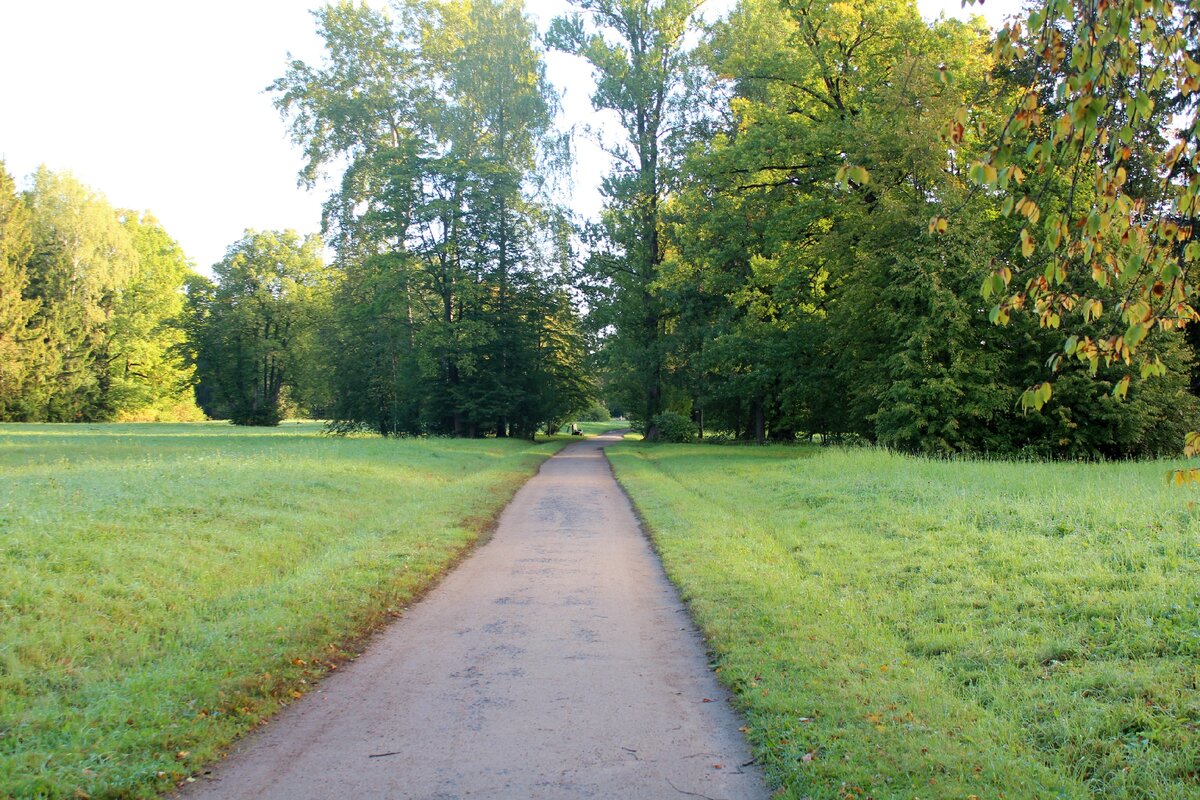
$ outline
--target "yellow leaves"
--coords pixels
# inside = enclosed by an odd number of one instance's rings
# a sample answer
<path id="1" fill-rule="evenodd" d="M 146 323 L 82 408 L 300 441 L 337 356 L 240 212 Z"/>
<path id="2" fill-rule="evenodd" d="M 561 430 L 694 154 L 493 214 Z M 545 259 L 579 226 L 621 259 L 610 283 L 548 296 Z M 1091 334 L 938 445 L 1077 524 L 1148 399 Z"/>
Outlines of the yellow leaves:
<path id="1" fill-rule="evenodd" d="M 1193 431 L 1185 435 L 1185 445 L 1184 452 L 1185 456 L 1190 458 L 1196 456 L 1200 451 L 1200 432 Z"/>
<path id="2" fill-rule="evenodd" d="M 1140 343 L 1143 341 L 1148 332 L 1148 326 L 1140 323 L 1134 323 L 1128 327 L 1123 337 L 1125 345 L 1131 353 L 1135 351 Z"/>
<path id="3" fill-rule="evenodd" d="M 929 234 L 944 234 L 948 229 L 948 221 L 945 217 L 935 216 L 930 219 L 928 230 Z"/>
<path id="4" fill-rule="evenodd" d="M 1022 255 L 1026 258 L 1030 258 L 1035 251 L 1036 247 L 1032 236 L 1028 228 L 1023 228 L 1020 233 L 1021 249 Z"/>
<path id="5" fill-rule="evenodd" d="M 1122 316 L 1125 321 L 1131 324 L 1144 324 L 1148 323 L 1153 319 L 1154 313 L 1150 304 L 1145 300 L 1139 300 L 1129 303 L 1125 303 L 1121 305 Z"/>
<path id="6" fill-rule="evenodd" d="M 1200 469 L 1194 468 L 1175 470 L 1168 474 L 1168 481 L 1177 486 L 1182 486 L 1188 484 L 1195 484 L 1200 483 Z M 1195 453 L 1188 453 L 1189 457 Z M 1189 434 L 1190 437 L 1195 434 Z M 1187 452 L 1185 447 L 1185 453 Z"/>
<path id="7" fill-rule="evenodd" d="M 1036 224 L 1040 218 L 1041 210 L 1037 203 L 1027 196 L 1024 196 L 1017 201 L 1015 205 L 1015 210 L 1024 217 L 1032 224 Z"/>
<path id="8" fill-rule="evenodd" d="M 835 177 L 836 183 L 843 189 L 848 188 L 851 182 L 860 185 L 866 185 L 870 180 L 870 175 L 868 170 L 862 166 L 850 165 L 843 165 L 838 170 Z"/>
<path id="9" fill-rule="evenodd" d="M 977 162 L 971 166 L 968 175 L 971 180 L 980 186 L 990 186 L 997 182 L 998 176 L 998 170 L 993 165 L 981 162 Z"/>
<path id="10" fill-rule="evenodd" d="M 1154 377 L 1164 377 L 1167 372 L 1166 366 L 1161 360 L 1161 358 L 1156 356 L 1153 362 L 1148 362 L 1142 365 L 1140 372 L 1143 380 Z"/>
<path id="11" fill-rule="evenodd" d="M 1026 130 L 1041 122 L 1042 116 L 1042 110 L 1037 92 L 1031 91 L 1026 94 L 1017 107 L 1014 114 L 1014 121 L 1019 128 Z"/>
<path id="12" fill-rule="evenodd" d="M 1179 225 L 1172 220 L 1160 220 L 1156 227 L 1157 235 L 1166 242 L 1171 242 L 1177 239 L 1180 235 L 1181 229 Z"/>
<path id="13" fill-rule="evenodd" d="M 1058 249 L 1064 237 L 1064 230 L 1062 226 L 1052 226 L 1047 236 L 1045 243 L 1046 248 L 1052 252 Z"/>
<path id="14" fill-rule="evenodd" d="M 1104 310 L 1103 302 L 1100 299 L 1088 298 L 1081 304 L 1081 308 L 1085 322 L 1092 322 L 1101 317 Z"/>
<path id="15" fill-rule="evenodd" d="M 1111 395 L 1118 400 L 1124 400 L 1127 395 L 1130 383 L 1130 376 L 1126 375 L 1115 385 Z"/>
<path id="16" fill-rule="evenodd" d="M 941 134 L 941 137 L 943 141 L 955 146 L 961 143 L 965 137 L 965 126 L 953 120 L 947 123 Z"/>
<path id="17" fill-rule="evenodd" d="M 955 112 L 952 119 L 948 121 L 941 134 L 942 140 L 952 145 L 958 145 L 963 141 L 968 120 L 968 113 L 966 107 L 959 107 Z"/>
<path id="18" fill-rule="evenodd" d="M 1164 155 L 1164 168 L 1168 170 L 1174 167 L 1179 158 L 1186 152 L 1186 142 L 1180 142 L 1170 148 Z"/>

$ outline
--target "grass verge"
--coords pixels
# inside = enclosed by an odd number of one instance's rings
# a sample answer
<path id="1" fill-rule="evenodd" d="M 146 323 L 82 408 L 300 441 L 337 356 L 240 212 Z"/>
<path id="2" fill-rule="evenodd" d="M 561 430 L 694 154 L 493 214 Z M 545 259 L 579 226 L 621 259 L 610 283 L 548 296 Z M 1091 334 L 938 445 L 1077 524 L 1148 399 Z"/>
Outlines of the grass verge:
<path id="1" fill-rule="evenodd" d="M 316 677 L 353 654 L 355 644 L 432 583 L 482 532 L 519 486 L 562 442 L 346 439 L 319 436 L 319 424 L 288 424 L 277 429 L 240 429 L 218 424 L 0 425 L 0 672 L 0 797 L 146 797 L 168 788 L 220 753 L 233 739 L 303 692 Z"/>
<path id="2" fill-rule="evenodd" d="M 595 436 L 603 434 L 613 430 L 625 429 L 629 427 L 629 422 L 622 420 L 612 420 L 601 422 L 581 422 L 577 423 L 585 436 Z"/>
<path id="3" fill-rule="evenodd" d="M 608 449 L 617 475 L 646 519 L 665 565 L 711 645 L 722 678 L 747 714 L 749 738 L 779 796 L 799 798 L 1198 798 L 1200 789 L 1200 525 L 1187 492 L 1165 486 L 1166 464 L 1045 464 L 930 461 L 874 451 L 784 447 L 622 446 Z"/>

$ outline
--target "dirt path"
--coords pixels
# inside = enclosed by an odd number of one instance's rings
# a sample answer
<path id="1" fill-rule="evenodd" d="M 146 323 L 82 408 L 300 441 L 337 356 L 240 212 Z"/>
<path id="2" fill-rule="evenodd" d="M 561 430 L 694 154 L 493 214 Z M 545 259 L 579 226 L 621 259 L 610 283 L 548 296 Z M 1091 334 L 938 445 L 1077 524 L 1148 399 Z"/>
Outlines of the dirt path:
<path id="1" fill-rule="evenodd" d="M 639 527 L 628 500 L 612 476 L 601 449 L 618 438 L 610 435 L 570 446 L 544 464 L 504 511 L 494 536 L 399 621 L 373 640 L 367 652 L 246 740 L 210 777 L 190 786 L 185 798 L 481 798 L 765 798 L 760 772 L 751 767 L 736 715 L 707 667 L 704 647 Z"/>

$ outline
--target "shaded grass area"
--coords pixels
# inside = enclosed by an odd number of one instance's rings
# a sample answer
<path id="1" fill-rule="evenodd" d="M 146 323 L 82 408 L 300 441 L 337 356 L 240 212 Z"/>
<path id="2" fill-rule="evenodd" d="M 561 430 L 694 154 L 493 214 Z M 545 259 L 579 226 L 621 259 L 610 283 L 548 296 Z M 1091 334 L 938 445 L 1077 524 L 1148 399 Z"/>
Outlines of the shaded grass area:
<path id="1" fill-rule="evenodd" d="M 357 641 L 432 582 L 474 540 L 520 485 L 562 442 L 348 439 L 320 436 L 320 424 L 289 424 L 277 429 L 242 429 L 208 423 L 177 425 L 0 425 L 0 776 L 0 797 L 150 796 L 214 758 L 232 739 L 302 692 L 314 678 L 352 654 Z"/>
<path id="2" fill-rule="evenodd" d="M 876 451 L 783 447 L 623 446 L 608 450 L 618 477 L 645 517 L 665 564 L 711 644 L 722 677 L 747 713 L 750 740 L 780 796 L 799 798 L 1198 798 L 1200 791 L 1200 524 L 1189 503 L 1195 495 L 1165 485 L 1166 464 L 1045 464 L 930 461 Z"/>

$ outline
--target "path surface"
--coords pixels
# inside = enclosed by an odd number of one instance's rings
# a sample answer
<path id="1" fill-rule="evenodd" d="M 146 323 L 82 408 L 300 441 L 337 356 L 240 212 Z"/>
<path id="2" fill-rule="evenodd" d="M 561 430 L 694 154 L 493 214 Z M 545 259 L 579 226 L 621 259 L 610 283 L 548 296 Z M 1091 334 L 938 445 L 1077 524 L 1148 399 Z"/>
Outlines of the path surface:
<path id="1" fill-rule="evenodd" d="M 212 774 L 183 792 L 187 800 L 262 798 L 680 798 L 699 796 L 721 799 L 766 797 L 758 770 L 743 766 L 750 758 L 727 699 L 707 667 L 704 647 L 641 531 L 628 500 L 612 476 L 601 448 L 619 439 L 612 435 L 571 445 L 546 462 L 507 507 L 491 540 L 455 569 L 435 590 L 369 644 L 367 652 L 249 737 Z"/>

